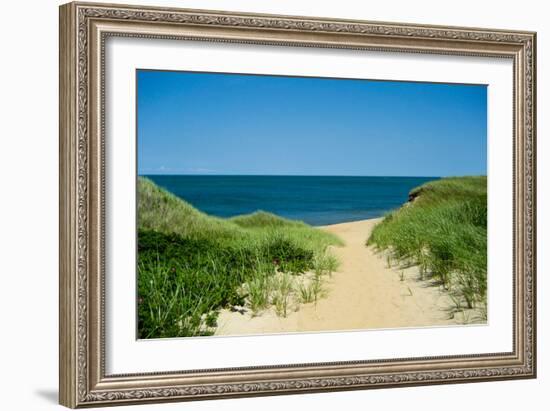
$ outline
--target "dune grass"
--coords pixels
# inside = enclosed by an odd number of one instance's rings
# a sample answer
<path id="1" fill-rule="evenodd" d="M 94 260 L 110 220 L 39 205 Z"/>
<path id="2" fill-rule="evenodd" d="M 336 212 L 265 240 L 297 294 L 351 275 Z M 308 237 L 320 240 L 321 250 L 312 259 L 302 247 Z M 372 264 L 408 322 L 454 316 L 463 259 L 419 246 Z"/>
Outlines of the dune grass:
<path id="1" fill-rule="evenodd" d="M 309 270 L 333 271 L 337 265 L 333 258 L 327 256 L 327 246 L 342 244 L 337 237 L 297 221 L 288 220 L 265 212 L 258 212 L 248 215 L 225 219 L 214 217 L 201 212 L 179 198 L 157 186 L 150 180 L 140 177 L 138 183 L 138 338 L 182 337 L 211 334 L 216 325 L 217 312 L 224 307 L 250 305 L 259 310 L 271 304 L 275 304 L 277 312 L 286 315 L 288 307 L 288 296 L 293 290 L 288 276 L 304 273 Z M 284 275 L 282 279 L 274 274 Z"/>
<path id="2" fill-rule="evenodd" d="M 430 182 L 411 190 L 409 197 L 411 201 L 399 209 L 387 215 L 381 223 L 375 227 L 367 243 L 387 252 L 388 263 L 402 263 L 419 265 L 422 276 L 434 276 L 449 290 L 458 302 L 458 307 L 465 306 L 469 308 L 486 306 L 487 276 L 487 181 L 485 176 L 465 177 L 446 178 Z"/>

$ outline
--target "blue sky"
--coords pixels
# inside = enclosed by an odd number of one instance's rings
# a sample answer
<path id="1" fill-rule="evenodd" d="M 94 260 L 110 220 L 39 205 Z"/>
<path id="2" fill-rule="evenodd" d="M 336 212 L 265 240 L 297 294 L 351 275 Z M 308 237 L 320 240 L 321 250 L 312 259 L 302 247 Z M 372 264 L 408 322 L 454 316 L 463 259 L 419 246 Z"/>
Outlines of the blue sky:
<path id="1" fill-rule="evenodd" d="M 137 70 L 137 106 L 138 174 L 326 175 L 391 176 L 442 176 L 486 174 L 487 90 L 484 85 L 455 85 L 423 83 L 309 78 Z"/>

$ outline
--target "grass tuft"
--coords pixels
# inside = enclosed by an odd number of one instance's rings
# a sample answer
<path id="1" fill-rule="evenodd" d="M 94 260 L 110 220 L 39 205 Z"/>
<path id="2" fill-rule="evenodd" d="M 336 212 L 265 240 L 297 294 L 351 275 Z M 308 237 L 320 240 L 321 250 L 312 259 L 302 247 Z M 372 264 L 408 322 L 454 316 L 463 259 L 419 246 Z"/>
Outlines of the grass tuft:
<path id="1" fill-rule="evenodd" d="M 487 182 L 486 177 L 462 177 L 446 178 L 430 182 L 412 190 L 409 196 L 411 201 L 398 210 L 387 215 L 381 223 L 375 227 L 367 243 L 387 252 L 387 265 L 398 262 L 418 265 L 421 277 L 429 275 L 438 279 L 443 286 L 459 296 L 458 305 L 470 308 L 486 305 L 487 279 Z"/>

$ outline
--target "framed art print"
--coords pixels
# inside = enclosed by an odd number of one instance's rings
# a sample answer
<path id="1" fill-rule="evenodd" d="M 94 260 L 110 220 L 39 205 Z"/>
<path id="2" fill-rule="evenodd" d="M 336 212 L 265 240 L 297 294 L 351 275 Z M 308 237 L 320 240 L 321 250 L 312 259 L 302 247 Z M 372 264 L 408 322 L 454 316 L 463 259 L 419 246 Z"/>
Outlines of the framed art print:
<path id="1" fill-rule="evenodd" d="M 535 211 L 535 33 L 510 31 L 83 3 L 71 3 L 60 7 L 60 403 L 72 407 L 464 382 L 536 377 Z"/>

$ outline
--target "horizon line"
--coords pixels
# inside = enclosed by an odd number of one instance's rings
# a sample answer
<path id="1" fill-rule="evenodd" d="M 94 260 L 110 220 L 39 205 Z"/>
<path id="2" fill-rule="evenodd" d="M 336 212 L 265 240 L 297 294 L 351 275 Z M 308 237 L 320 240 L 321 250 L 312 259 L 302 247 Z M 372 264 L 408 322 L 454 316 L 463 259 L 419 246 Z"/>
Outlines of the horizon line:
<path id="1" fill-rule="evenodd" d="M 329 175 L 317 174 L 218 174 L 210 173 L 206 174 L 190 173 L 138 173 L 137 176 L 197 176 L 204 177 L 208 176 L 215 177 L 220 177 L 224 176 L 231 177 L 394 177 L 429 178 L 465 177 L 466 176 L 486 176 L 486 174 L 451 175 L 450 176 L 424 175 L 347 175 L 333 174 Z"/>

